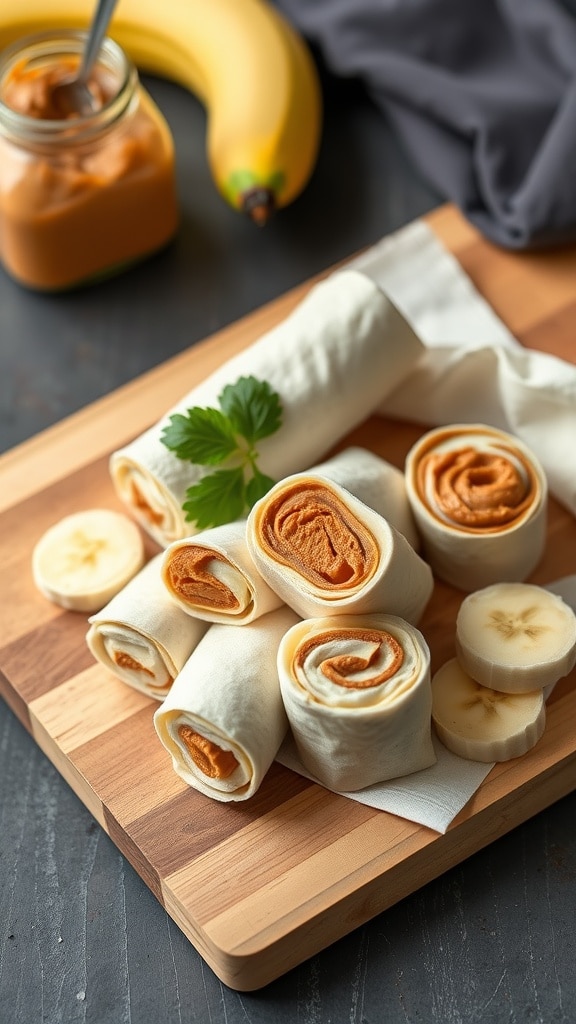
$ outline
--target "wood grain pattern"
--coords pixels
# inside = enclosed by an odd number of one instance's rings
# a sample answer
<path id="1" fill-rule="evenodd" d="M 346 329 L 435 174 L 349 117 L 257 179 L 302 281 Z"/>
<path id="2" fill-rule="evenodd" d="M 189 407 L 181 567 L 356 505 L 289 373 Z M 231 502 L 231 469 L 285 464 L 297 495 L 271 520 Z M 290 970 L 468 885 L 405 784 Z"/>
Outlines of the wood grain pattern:
<path id="1" fill-rule="evenodd" d="M 30 574 L 30 551 L 36 539 L 59 516 L 93 504 L 119 508 L 108 479 L 107 453 L 156 420 L 180 396 L 224 360 L 287 314 L 306 290 L 299 288 L 7 454 L 0 462 L 0 552 L 4 599 L 0 662 L 0 693 L 40 746 L 220 978 L 235 990 L 257 989 L 364 922 L 572 790 L 576 784 L 576 673 L 558 686 L 550 703 L 546 734 L 526 757 L 496 767 L 445 835 L 332 794 L 275 764 L 253 800 L 239 805 L 218 804 L 191 790 L 174 774 L 152 728 L 153 702 L 106 674 L 85 649 L 85 617 L 56 609 L 36 592 Z M 427 220 L 459 260 L 482 293 L 523 344 L 576 360 L 568 328 L 575 304 L 576 250 L 527 256 L 506 254 L 484 241 L 451 207 L 442 207 Z M 551 500 L 548 550 L 532 580 L 542 583 L 576 569 L 576 526 L 572 517 Z M 430 643 L 434 668 L 453 653 L 453 624 L 461 595 L 439 583 L 421 626 Z M 345 441 L 366 445 L 399 466 L 421 428 L 371 417 Z"/>

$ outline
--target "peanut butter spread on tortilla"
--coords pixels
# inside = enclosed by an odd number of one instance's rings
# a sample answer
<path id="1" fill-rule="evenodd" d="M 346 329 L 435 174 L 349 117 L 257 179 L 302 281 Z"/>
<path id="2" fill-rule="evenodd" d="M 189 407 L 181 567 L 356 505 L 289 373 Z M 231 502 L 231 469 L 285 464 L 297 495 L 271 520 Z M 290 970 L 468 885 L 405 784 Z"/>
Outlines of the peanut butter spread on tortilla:
<path id="1" fill-rule="evenodd" d="M 260 523 L 260 540 L 263 550 L 280 563 L 296 570 L 307 580 L 325 590 L 343 590 L 352 589 L 362 584 L 372 576 L 377 567 L 379 555 L 377 544 L 371 532 L 327 485 L 311 481 L 299 481 L 287 485 L 267 502 Z"/>
<path id="2" fill-rule="evenodd" d="M 208 551 L 200 546 L 188 545 L 186 547 L 178 548 L 170 555 L 166 565 L 166 572 L 169 584 L 174 594 L 195 605 L 216 610 L 235 611 L 241 606 L 236 596 L 228 586 L 213 575 L 209 567 L 214 560 L 226 563 L 225 557 L 216 552 Z"/>
<path id="3" fill-rule="evenodd" d="M 113 657 L 114 661 L 118 667 L 127 669 L 131 671 L 142 672 L 154 679 L 154 673 L 125 652 L 119 651 L 115 651 Z M 158 689 L 165 689 L 169 687 L 174 680 L 168 675 L 166 682 L 156 684 Z"/>
<path id="4" fill-rule="evenodd" d="M 387 631 L 358 628 L 350 628 L 320 633 L 303 642 L 298 648 L 296 655 L 296 666 L 302 669 L 308 656 L 313 649 L 335 640 L 356 640 L 375 644 L 374 650 L 368 658 L 347 654 L 337 655 L 322 661 L 321 671 L 331 682 L 349 689 L 364 689 L 377 686 L 393 677 L 403 664 L 404 658 L 404 651 L 400 642 Z M 369 669 L 380 656 L 383 646 L 387 647 L 390 656 L 385 667 L 374 675 L 365 679 L 349 679 L 350 675 Z"/>
<path id="5" fill-rule="evenodd" d="M 211 779 L 227 779 L 240 764 L 232 752 L 221 747 L 200 734 L 187 725 L 181 725 L 178 729 L 179 736 L 189 753 L 194 763 L 201 772 Z"/>
<path id="6" fill-rule="evenodd" d="M 418 463 L 416 482 L 419 494 L 431 514 L 440 519 L 448 519 L 453 526 L 466 531 L 501 532 L 521 520 L 532 505 L 538 493 L 537 481 L 533 469 L 522 453 L 497 442 L 498 451 L 477 449 L 471 445 L 446 451 L 425 453 Z"/>
<path id="7" fill-rule="evenodd" d="M 130 481 L 131 499 L 131 503 L 134 509 L 138 511 L 149 521 L 152 526 L 157 526 L 163 523 L 164 517 L 162 514 L 154 510 L 134 481 Z"/>

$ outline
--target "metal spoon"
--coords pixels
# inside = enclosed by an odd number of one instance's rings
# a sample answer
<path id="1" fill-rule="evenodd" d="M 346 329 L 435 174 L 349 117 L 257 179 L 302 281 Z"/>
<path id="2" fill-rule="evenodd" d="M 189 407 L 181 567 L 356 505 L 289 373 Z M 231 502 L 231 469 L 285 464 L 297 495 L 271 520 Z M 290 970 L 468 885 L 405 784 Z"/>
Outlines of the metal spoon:
<path id="1" fill-rule="evenodd" d="M 88 32 L 81 62 L 77 72 L 74 77 L 63 81 L 54 87 L 52 94 L 53 102 L 57 109 L 62 111 L 63 117 L 72 114 L 86 116 L 94 112 L 99 106 L 89 89 L 87 83 L 94 64 L 97 58 L 116 4 L 119 0 L 99 0 Z"/>

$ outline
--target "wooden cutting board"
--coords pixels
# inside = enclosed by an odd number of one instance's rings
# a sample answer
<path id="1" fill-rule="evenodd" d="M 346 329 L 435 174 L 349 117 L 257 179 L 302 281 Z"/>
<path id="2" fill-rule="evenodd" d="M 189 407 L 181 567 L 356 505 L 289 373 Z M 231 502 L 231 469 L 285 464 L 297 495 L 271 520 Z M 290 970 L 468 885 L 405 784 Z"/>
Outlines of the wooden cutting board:
<path id="1" fill-rule="evenodd" d="M 445 835 L 332 794 L 275 764 L 257 795 L 244 805 L 212 802 L 190 789 L 175 775 L 152 727 L 155 703 L 108 675 L 91 657 L 85 645 L 86 618 L 52 606 L 36 592 L 30 574 L 31 546 L 50 524 L 68 512 L 96 505 L 118 508 L 107 474 L 107 454 L 155 421 L 201 378 L 288 313 L 308 286 L 297 289 L 0 458 L 0 558 L 3 598 L 0 650 L 0 694 L 221 980 L 236 990 L 258 989 L 571 791 L 576 785 L 576 672 L 558 685 L 550 702 L 545 734 L 534 750 L 522 758 L 496 767 Z M 576 308 L 576 248 L 552 254 L 512 255 L 484 242 L 450 205 L 430 214 L 427 222 L 455 255 L 486 299 L 523 344 L 576 361 L 573 327 Z M 541 584 L 576 570 L 576 522 L 551 500 L 548 553 L 532 579 Z M 453 653 L 453 626 L 461 595 L 439 584 L 421 626 L 431 646 L 434 669 Z M 347 440 L 369 447 L 399 466 L 421 429 L 372 418 Z"/>

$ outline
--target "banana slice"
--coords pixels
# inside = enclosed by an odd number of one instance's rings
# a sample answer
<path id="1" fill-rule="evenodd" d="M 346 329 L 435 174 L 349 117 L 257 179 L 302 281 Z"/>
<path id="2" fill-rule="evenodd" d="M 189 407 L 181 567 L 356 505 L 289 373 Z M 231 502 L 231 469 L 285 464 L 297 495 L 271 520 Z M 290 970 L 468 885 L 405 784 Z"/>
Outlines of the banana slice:
<path id="1" fill-rule="evenodd" d="M 544 731 L 546 716 L 544 697 L 542 689 L 524 693 L 505 693 L 483 686 L 472 678 L 459 663 L 456 658 L 444 664 L 434 675 L 432 681 L 432 720 L 439 739 L 452 752 L 466 759 L 488 763 L 504 761 L 523 755 L 535 745 Z"/>
<path id="2" fill-rule="evenodd" d="M 522 693 L 552 685 L 569 673 L 576 663 L 576 614 L 558 595 L 536 585 L 520 583 L 498 583 L 470 594 L 463 600 L 458 613 L 456 625 L 456 654 L 461 665 L 478 683 L 506 693 Z"/>
<path id="3" fill-rule="evenodd" d="M 90 509 L 68 515 L 50 527 L 37 543 L 32 553 L 32 573 L 37 588 L 51 601 L 67 609 L 88 613 L 97 612 L 142 568 L 145 556 L 142 535 L 134 522 L 122 513 L 101 509 Z"/>

